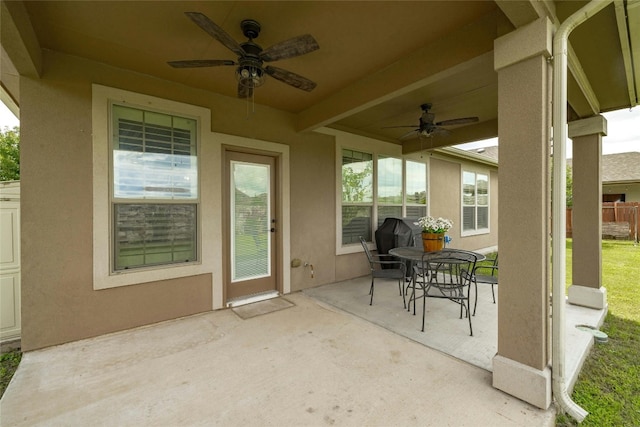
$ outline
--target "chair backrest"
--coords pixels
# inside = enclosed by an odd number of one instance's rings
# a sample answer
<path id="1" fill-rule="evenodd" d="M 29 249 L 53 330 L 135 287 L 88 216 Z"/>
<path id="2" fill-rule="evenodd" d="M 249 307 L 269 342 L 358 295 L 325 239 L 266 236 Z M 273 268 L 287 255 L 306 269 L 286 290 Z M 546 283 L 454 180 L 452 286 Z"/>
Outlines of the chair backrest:
<path id="1" fill-rule="evenodd" d="M 371 268 L 373 268 L 373 261 L 374 263 L 373 257 L 368 247 L 368 245 L 365 239 L 361 236 L 359 236 L 360 241 L 366 255 Z"/>
<path id="2" fill-rule="evenodd" d="M 459 249 L 446 248 L 436 253 L 428 253 L 423 256 L 422 263 L 424 271 L 428 271 L 432 274 L 437 274 L 444 271 L 449 272 L 450 277 L 454 269 L 459 272 L 460 281 L 457 282 L 458 285 L 465 286 L 471 282 L 472 278 L 472 272 L 474 271 L 478 257 L 476 253 Z"/>

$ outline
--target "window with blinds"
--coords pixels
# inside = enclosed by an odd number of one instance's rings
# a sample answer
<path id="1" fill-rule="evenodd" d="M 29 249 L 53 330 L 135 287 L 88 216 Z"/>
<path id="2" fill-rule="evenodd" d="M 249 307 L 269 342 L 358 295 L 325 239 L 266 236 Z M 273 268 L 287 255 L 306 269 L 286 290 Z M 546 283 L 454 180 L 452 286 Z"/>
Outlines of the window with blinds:
<path id="1" fill-rule="evenodd" d="M 427 215 L 427 169 L 426 164 L 407 160 L 405 163 L 406 174 L 405 185 L 405 190 L 406 198 L 405 202 L 406 214 L 405 216 L 411 218 L 419 218 Z"/>
<path id="2" fill-rule="evenodd" d="M 377 208 L 378 212 L 377 219 L 377 227 L 380 227 L 387 217 L 398 218 L 402 217 L 403 194 L 403 163 L 402 159 L 379 155 L 377 161 Z"/>
<path id="3" fill-rule="evenodd" d="M 487 174 L 464 171 L 463 176 L 462 198 L 463 232 L 471 232 L 489 229 L 489 182 Z"/>
<path id="4" fill-rule="evenodd" d="M 359 242 L 359 236 L 363 236 L 366 240 L 370 241 L 372 236 L 371 223 L 373 212 L 373 154 L 343 148 L 342 153 L 342 244 L 345 245 Z"/>
<path id="5" fill-rule="evenodd" d="M 197 261 L 198 190 L 197 137 L 197 120 L 117 105 L 112 105 L 112 194 L 114 241 L 114 271 L 143 267 Z"/>
<path id="6" fill-rule="evenodd" d="M 373 241 L 374 231 L 388 218 L 400 218 L 404 217 L 417 218 L 427 215 L 427 165 L 423 163 L 384 155 L 343 148 L 341 152 L 341 182 L 342 186 L 341 203 L 341 245 L 359 244 L 359 236 L 364 237 L 366 241 Z"/>

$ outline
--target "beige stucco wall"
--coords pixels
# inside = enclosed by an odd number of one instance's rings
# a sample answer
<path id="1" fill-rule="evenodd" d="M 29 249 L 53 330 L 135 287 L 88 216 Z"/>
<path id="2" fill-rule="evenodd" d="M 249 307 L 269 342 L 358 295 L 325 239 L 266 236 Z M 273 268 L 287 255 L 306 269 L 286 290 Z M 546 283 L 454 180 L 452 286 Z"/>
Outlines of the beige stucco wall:
<path id="1" fill-rule="evenodd" d="M 469 250 L 491 251 L 497 250 L 498 240 L 498 195 L 497 168 L 473 164 L 455 159 L 435 155 L 430 158 L 429 178 L 430 182 L 429 190 L 430 212 L 431 216 L 441 216 L 453 220 L 455 226 L 447 233 L 452 238 L 451 247 Z M 462 236 L 461 188 L 462 170 L 470 170 L 489 174 L 490 184 L 490 233 Z"/>
<path id="2" fill-rule="evenodd" d="M 247 116 L 247 101 L 225 97 L 114 68 L 83 59 L 47 51 L 44 55 L 45 71 L 41 79 L 21 78 L 21 128 L 23 211 L 22 235 L 23 289 L 23 350 L 30 350 L 211 310 L 212 306 L 212 275 L 207 274 L 102 290 L 93 290 L 92 83 L 211 109 L 211 131 L 288 145 L 290 152 L 290 259 L 296 258 L 313 265 L 313 277 L 309 267 L 291 268 L 291 292 L 368 274 L 368 266 L 361 252 L 336 255 L 336 142 L 334 136 L 315 132 L 299 133 L 295 131 L 295 115 L 256 105 L 256 112 Z M 460 165 L 452 161 L 436 161 L 432 173 L 441 172 L 448 177 L 440 195 L 433 195 L 448 212 L 457 211 L 456 202 L 459 198 Z M 455 240 L 456 247 L 478 248 L 497 244 L 497 235 L 488 240 L 486 236 Z M 492 214 L 492 228 L 498 216 Z M 202 183 L 202 191 L 207 191 L 207 183 Z M 220 159 L 203 159 L 204 163 Z"/>
<path id="3" fill-rule="evenodd" d="M 302 277 L 293 277 L 292 290 L 333 281 L 335 272 L 334 239 L 327 231 L 335 212 L 333 198 L 333 169 L 319 166 L 335 163 L 332 137 L 313 133 L 299 134 L 294 131 L 294 116 L 257 105 L 255 114 L 247 119 L 245 102 L 200 91 L 112 68 L 88 61 L 51 52 L 45 52 L 45 74 L 40 80 L 21 78 L 21 128 L 23 211 L 22 245 L 23 277 L 23 350 L 29 350 L 210 310 L 212 306 L 211 274 L 97 291 L 92 288 L 92 160 L 91 85 L 95 83 L 210 108 L 212 112 L 212 131 L 234 134 L 282 143 L 290 145 L 293 163 L 291 181 L 291 234 L 298 237 L 291 244 L 292 257 L 302 252 L 317 265 L 314 282 L 306 283 Z"/>
<path id="4" fill-rule="evenodd" d="M 542 55 L 524 60 L 499 71 L 500 173 L 502 178 L 501 189 L 502 197 L 500 207 L 503 212 L 500 237 L 501 259 L 500 267 L 501 290 L 498 297 L 500 326 L 498 337 L 498 352 L 500 356 L 513 360 L 540 371 L 544 370 L 549 360 L 548 334 L 549 260 L 550 201 L 548 124 L 547 109 L 543 107 L 549 96 L 549 87 L 546 78 L 549 74 L 548 65 Z M 517 181 L 515 177 L 527 177 Z"/>
<path id="5" fill-rule="evenodd" d="M 573 136 L 573 210 L 572 221 L 573 253 L 572 276 L 573 284 L 599 289 L 602 281 L 602 244 L 601 240 L 602 220 L 602 197 L 601 190 L 602 168 L 601 164 L 602 136 L 598 134 Z"/>

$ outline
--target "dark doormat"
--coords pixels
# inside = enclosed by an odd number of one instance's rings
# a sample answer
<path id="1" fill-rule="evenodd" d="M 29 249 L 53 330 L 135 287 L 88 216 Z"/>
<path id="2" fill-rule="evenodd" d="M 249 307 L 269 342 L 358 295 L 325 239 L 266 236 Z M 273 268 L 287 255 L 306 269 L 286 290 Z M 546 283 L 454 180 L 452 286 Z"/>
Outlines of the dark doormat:
<path id="1" fill-rule="evenodd" d="M 294 304 L 287 300 L 280 297 L 236 307 L 232 308 L 233 312 L 243 319 L 247 319 L 258 316 L 282 310 L 294 306 Z"/>

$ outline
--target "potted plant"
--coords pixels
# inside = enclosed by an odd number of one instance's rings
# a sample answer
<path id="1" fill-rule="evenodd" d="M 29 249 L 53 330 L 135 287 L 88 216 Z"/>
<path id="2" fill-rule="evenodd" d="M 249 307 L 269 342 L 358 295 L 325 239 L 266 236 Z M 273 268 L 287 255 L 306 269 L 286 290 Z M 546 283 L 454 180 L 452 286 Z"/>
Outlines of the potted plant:
<path id="1" fill-rule="evenodd" d="M 423 247 L 425 252 L 430 252 L 440 250 L 444 248 L 444 241 L 445 233 L 452 228 L 453 222 L 448 219 L 440 217 L 436 218 L 431 216 L 426 216 L 418 219 L 419 220 L 415 224 L 422 228 Z"/>

